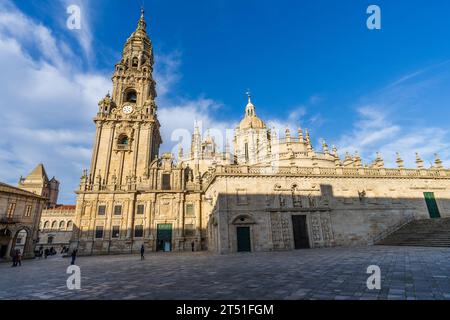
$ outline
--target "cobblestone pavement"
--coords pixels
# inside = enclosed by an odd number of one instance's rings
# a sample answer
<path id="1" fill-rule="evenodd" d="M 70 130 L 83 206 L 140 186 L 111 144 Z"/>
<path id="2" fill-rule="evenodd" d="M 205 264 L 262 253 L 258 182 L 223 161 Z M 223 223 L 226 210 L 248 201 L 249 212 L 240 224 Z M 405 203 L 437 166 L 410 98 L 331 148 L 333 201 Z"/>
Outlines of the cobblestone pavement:
<path id="1" fill-rule="evenodd" d="M 347 300 L 364 299 L 450 299 L 450 248 L 376 247 L 365 248 L 336 248 L 278 252 L 219 255 L 204 253 L 148 253 L 144 262 L 137 255 L 78 257 L 77 264 L 81 269 L 82 282 L 80 291 L 69 291 L 66 286 L 66 269 L 70 262 L 68 258 L 54 257 L 44 260 L 25 260 L 22 267 L 11 268 L 9 263 L 0 263 L 0 299 L 328 299 Z M 368 290 L 366 284 L 368 276 L 366 272 L 369 265 L 378 265 L 381 269 L 381 290 Z"/>

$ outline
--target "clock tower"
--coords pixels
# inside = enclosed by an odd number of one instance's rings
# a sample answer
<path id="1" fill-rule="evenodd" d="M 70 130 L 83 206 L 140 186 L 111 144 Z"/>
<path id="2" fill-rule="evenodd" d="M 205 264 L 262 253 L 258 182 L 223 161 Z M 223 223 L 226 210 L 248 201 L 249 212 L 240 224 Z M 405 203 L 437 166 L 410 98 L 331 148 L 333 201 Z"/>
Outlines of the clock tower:
<path id="1" fill-rule="evenodd" d="M 99 109 L 94 121 L 96 125 L 96 133 L 89 175 L 85 177 L 98 186 L 107 185 L 115 185 L 120 186 L 126 184 L 130 181 L 148 177 L 150 164 L 158 157 L 161 141 L 160 126 L 157 116 L 155 81 L 152 76 L 154 61 L 152 43 L 146 31 L 146 23 L 143 9 L 136 29 L 127 40 L 124 47 L 121 60 L 116 64 L 112 79 L 113 85 L 112 94 L 108 93 L 99 103 Z"/>

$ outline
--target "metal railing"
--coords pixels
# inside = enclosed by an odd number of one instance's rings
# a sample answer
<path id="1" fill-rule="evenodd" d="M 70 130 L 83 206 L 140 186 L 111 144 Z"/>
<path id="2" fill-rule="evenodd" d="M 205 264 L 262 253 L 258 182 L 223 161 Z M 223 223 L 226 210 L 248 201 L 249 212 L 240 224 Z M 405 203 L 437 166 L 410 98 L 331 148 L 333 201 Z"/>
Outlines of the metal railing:
<path id="1" fill-rule="evenodd" d="M 411 222 L 415 220 L 415 216 L 413 215 L 409 215 L 406 219 L 395 225 L 388 228 L 382 232 L 372 239 L 371 243 L 372 245 L 377 243 L 400 229 Z"/>

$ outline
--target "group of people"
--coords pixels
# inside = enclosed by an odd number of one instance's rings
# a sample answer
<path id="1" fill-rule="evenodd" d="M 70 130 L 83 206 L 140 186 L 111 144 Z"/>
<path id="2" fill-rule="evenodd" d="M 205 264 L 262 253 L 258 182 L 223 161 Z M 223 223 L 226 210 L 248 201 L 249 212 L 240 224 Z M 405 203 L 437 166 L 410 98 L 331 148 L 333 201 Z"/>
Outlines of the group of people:
<path id="1" fill-rule="evenodd" d="M 39 258 L 40 260 L 43 256 L 45 259 L 49 256 L 56 255 L 57 253 L 57 251 L 52 247 L 44 249 L 43 250 L 43 246 L 42 246 L 39 248 L 40 249 L 35 251 L 35 256 Z M 65 254 L 69 252 L 69 248 L 65 246 L 64 245 L 60 252 L 60 254 Z"/>
<path id="2" fill-rule="evenodd" d="M 43 255 L 46 259 L 48 255 L 54 255 L 56 254 L 56 250 L 52 247 L 51 248 L 47 248 L 44 250 L 42 246 L 41 246 L 37 252 L 35 253 L 37 257 L 42 258 Z M 13 258 L 13 263 L 12 267 L 14 267 L 21 266 L 22 256 L 21 251 L 17 249 L 14 253 Z M 77 249 L 74 249 L 71 254 L 71 265 L 74 265 L 75 263 L 78 251 Z M 145 247 L 146 246 L 142 245 L 140 251 L 141 256 L 141 260 L 145 260 Z M 67 253 L 69 252 L 69 248 L 64 246 L 61 251 L 61 254 Z M 193 241 L 191 244 L 193 253 L 195 250 L 195 244 Z"/>

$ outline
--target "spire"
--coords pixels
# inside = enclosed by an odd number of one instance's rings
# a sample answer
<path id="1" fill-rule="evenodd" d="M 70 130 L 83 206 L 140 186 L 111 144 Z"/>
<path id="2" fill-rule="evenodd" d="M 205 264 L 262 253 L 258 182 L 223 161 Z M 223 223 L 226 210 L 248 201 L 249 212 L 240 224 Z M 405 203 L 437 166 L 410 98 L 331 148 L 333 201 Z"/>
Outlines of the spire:
<path id="1" fill-rule="evenodd" d="M 248 103 L 245 109 L 245 115 L 244 119 L 242 119 L 239 125 L 239 129 L 243 130 L 250 129 L 266 129 L 266 126 L 263 121 L 256 116 L 255 107 L 252 102 L 251 99 L 251 95 L 250 91 L 247 91 L 246 93 L 248 97 Z"/>
<path id="2" fill-rule="evenodd" d="M 248 103 L 246 107 L 246 115 L 247 117 L 252 116 L 256 116 L 255 111 L 255 107 L 252 102 L 251 99 L 251 93 L 248 89 L 246 93 L 248 97 Z"/>
<path id="3" fill-rule="evenodd" d="M 380 168 L 384 167 L 384 161 L 381 156 L 380 152 L 377 152 L 376 154 L 376 158 L 374 164 L 376 168 Z"/>
<path id="4" fill-rule="evenodd" d="M 334 144 L 332 147 L 332 155 L 336 157 L 338 157 L 338 153 L 337 148 Z"/>
<path id="5" fill-rule="evenodd" d="M 141 7 L 141 14 L 140 18 L 138 22 L 137 30 L 141 30 L 146 31 L 146 28 L 145 13 L 144 7 Z"/>
<path id="6" fill-rule="evenodd" d="M 304 142 L 303 131 L 301 127 L 299 127 L 298 130 L 298 134 L 299 142 L 302 143 Z"/>
<path id="7" fill-rule="evenodd" d="M 286 143 L 287 142 L 291 142 L 291 138 L 290 131 L 289 127 L 286 127 L 285 132 Z"/>
<path id="8" fill-rule="evenodd" d="M 435 168 L 440 169 L 444 168 L 443 167 L 443 163 L 438 154 L 436 152 L 435 154 Z"/>
<path id="9" fill-rule="evenodd" d="M 424 167 L 424 163 L 423 161 L 417 152 L 416 153 L 416 164 L 418 169 L 423 169 Z"/>
<path id="10" fill-rule="evenodd" d="M 354 158 L 353 157 L 354 165 L 357 168 L 362 168 L 362 163 L 361 158 L 358 151 L 355 151 Z"/>
<path id="11" fill-rule="evenodd" d="M 399 153 L 397 151 L 396 156 L 397 156 L 396 161 L 398 168 L 402 169 L 403 167 L 404 169 L 404 162 Z"/>
<path id="12" fill-rule="evenodd" d="M 251 104 L 252 104 L 251 99 L 251 91 L 248 89 L 246 93 L 246 94 L 248 97 L 248 103 Z"/>
<path id="13" fill-rule="evenodd" d="M 329 154 L 329 148 L 324 138 L 322 141 L 322 143 L 323 153 L 328 154 Z"/>
<path id="14" fill-rule="evenodd" d="M 41 163 L 40 162 L 26 178 L 35 179 L 41 179 L 44 181 L 48 181 L 49 179 L 43 164 Z"/>

